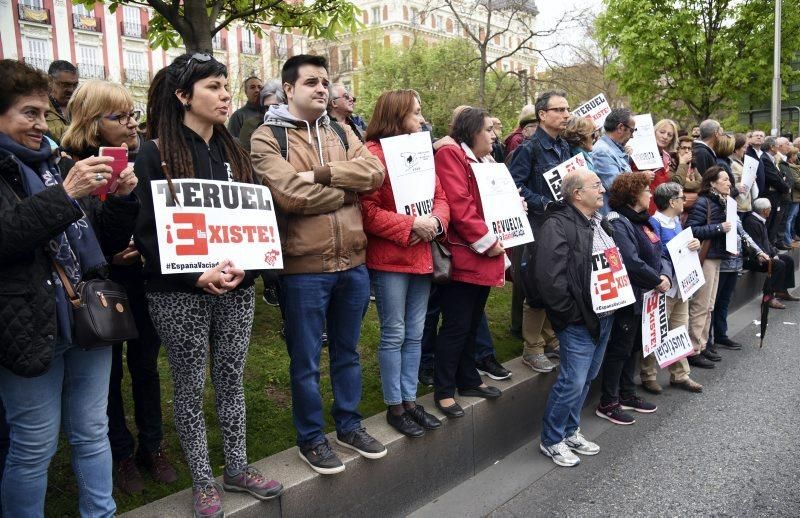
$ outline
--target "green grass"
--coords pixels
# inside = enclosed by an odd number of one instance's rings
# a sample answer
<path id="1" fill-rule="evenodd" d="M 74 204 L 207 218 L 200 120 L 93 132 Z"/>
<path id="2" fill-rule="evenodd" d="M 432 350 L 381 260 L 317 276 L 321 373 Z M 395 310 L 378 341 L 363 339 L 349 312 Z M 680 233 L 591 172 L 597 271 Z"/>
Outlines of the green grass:
<path id="1" fill-rule="evenodd" d="M 247 406 L 247 444 L 249 461 L 255 461 L 295 445 L 295 434 L 291 418 L 291 397 L 288 366 L 289 360 L 284 343 L 280 337 L 280 314 L 277 308 L 266 306 L 260 299 L 261 287 L 259 279 L 255 322 L 245 374 L 245 391 Z M 163 349 L 159 358 L 164 421 L 165 447 L 179 474 L 179 480 L 172 485 L 163 486 L 156 483 L 143 471 L 147 487 L 143 495 L 131 498 L 115 489 L 114 493 L 119 514 L 191 486 L 191 479 L 174 429 L 172 403 L 173 392 L 169 369 Z M 374 304 L 371 304 L 363 325 L 360 349 L 363 381 L 363 394 L 360 410 L 365 417 L 385 411 L 381 390 L 376 352 L 379 340 L 379 325 Z M 45 514 L 51 517 L 77 517 L 77 488 L 70 464 L 69 447 L 62 437 L 58 451 L 50 467 Z M 511 285 L 492 290 L 486 309 L 499 360 L 503 362 L 521 354 L 521 342 L 509 335 L 510 315 Z M 205 404 L 210 454 L 215 475 L 220 475 L 224 465 L 221 439 L 216 415 L 210 378 L 207 378 Z M 333 399 L 327 369 L 327 349 L 323 349 L 321 386 L 326 412 L 326 432 L 333 430 L 333 422 L 328 412 Z M 130 380 L 126 370 L 123 384 L 129 429 L 136 435 L 130 396 Z M 280 480 L 280 473 L 268 474 Z"/>

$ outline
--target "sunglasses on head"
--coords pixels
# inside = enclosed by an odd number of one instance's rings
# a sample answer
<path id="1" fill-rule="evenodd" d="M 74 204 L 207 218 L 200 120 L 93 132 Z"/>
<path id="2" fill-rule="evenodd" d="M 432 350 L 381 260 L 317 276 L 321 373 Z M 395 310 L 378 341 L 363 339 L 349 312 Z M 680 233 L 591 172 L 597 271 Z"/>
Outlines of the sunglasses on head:
<path id="1" fill-rule="evenodd" d="M 182 72 L 178 80 L 178 85 L 183 84 L 183 82 L 186 78 L 188 74 L 193 68 L 193 63 L 205 63 L 211 61 L 214 57 L 206 53 L 194 53 L 186 63 Z"/>

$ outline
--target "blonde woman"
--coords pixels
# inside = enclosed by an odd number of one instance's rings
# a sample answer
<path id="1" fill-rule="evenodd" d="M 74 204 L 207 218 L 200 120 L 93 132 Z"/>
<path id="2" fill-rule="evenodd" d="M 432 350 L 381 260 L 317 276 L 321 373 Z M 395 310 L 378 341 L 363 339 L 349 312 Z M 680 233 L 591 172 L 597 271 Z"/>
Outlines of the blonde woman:
<path id="1" fill-rule="evenodd" d="M 663 166 L 655 171 L 653 178 L 650 184 L 650 191 L 654 193 L 657 186 L 670 181 L 672 177 L 671 170 L 671 154 L 676 150 L 678 139 L 678 131 L 677 124 L 673 121 L 669 119 L 662 119 L 657 122 L 654 128 L 657 144 L 661 157 Z M 657 209 L 652 197 L 648 211 L 651 215 L 655 213 Z"/>

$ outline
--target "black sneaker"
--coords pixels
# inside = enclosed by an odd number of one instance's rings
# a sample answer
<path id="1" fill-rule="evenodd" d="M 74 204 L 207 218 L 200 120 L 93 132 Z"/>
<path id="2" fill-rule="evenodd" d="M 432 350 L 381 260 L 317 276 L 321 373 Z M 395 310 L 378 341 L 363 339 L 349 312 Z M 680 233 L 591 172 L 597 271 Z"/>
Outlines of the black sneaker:
<path id="1" fill-rule="evenodd" d="M 337 443 L 344 447 L 354 450 L 366 458 L 371 459 L 376 459 L 384 457 L 387 453 L 385 446 L 368 434 L 363 427 L 342 435 L 337 432 Z"/>
<path id="2" fill-rule="evenodd" d="M 331 448 L 327 440 L 312 447 L 299 448 L 299 452 L 300 458 L 306 462 L 313 470 L 321 474 L 326 475 L 339 473 L 345 470 L 345 466 Z"/>
<path id="3" fill-rule="evenodd" d="M 623 410 L 622 409 L 619 403 L 614 403 L 605 406 L 601 405 L 598 406 L 595 412 L 597 416 L 619 425 L 631 425 L 635 423 L 633 416 Z"/>
<path id="4" fill-rule="evenodd" d="M 644 400 L 636 395 L 628 397 L 620 397 L 619 401 L 621 409 L 626 410 L 633 410 L 640 413 L 652 413 L 657 410 L 657 406 Z"/>
<path id="5" fill-rule="evenodd" d="M 715 339 L 716 345 L 724 347 L 731 350 L 742 350 L 742 345 L 734 341 L 727 337 L 723 337 L 721 338 Z"/>
<path id="6" fill-rule="evenodd" d="M 503 380 L 511 377 L 512 373 L 503 367 L 496 359 L 493 354 L 488 356 L 476 361 L 476 366 L 479 374 L 488 376 L 494 380 Z"/>
<path id="7" fill-rule="evenodd" d="M 715 364 L 709 360 L 701 354 L 700 354 L 687 357 L 687 361 L 691 366 L 706 369 L 711 369 L 715 368 Z"/>
<path id="8" fill-rule="evenodd" d="M 434 382 L 434 371 L 433 367 L 420 367 L 418 377 L 420 385 L 433 386 Z"/>
<path id="9" fill-rule="evenodd" d="M 268 305 L 273 306 L 279 306 L 279 299 L 277 290 L 275 285 L 269 285 L 264 288 L 262 297 L 263 301 Z"/>

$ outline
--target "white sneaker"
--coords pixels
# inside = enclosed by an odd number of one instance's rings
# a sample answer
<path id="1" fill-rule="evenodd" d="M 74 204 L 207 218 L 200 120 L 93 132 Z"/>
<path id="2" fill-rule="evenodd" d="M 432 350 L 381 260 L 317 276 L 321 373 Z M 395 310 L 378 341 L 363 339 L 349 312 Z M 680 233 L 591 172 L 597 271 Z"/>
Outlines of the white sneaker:
<path id="1" fill-rule="evenodd" d="M 546 446 L 540 442 L 540 451 L 546 456 L 552 459 L 555 464 L 565 467 L 572 467 L 578 465 L 580 462 L 580 458 L 571 451 L 564 441 L 562 441 L 551 446 Z"/>
<path id="2" fill-rule="evenodd" d="M 599 445 L 588 440 L 580 433 L 580 429 L 577 429 L 571 437 L 564 439 L 564 442 L 568 448 L 574 452 L 586 455 L 595 455 L 599 453 L 600 449 Z"/>

